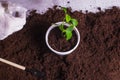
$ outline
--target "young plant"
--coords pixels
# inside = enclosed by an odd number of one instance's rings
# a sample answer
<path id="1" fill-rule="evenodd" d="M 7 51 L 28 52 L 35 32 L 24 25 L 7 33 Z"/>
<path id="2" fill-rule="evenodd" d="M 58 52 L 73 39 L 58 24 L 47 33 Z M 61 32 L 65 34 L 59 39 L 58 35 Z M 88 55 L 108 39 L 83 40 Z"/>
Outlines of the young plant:
<path id="1" fill-rule="evenodd" d="M 66 40 L 70 40 L 72 37 L 72 32 L 75 26 L 76 27 L 78 25 L 78 21 L 70 16 L 67 12 L 67 9 L 63 7 L 62 8 L 65 14 L 65 17 L 63 21 L 64 21 L 70 25 L 71 26 L 69 26 L 66 28 L 65 29 L 63 24 L 62 23 L 59 27 L 59 28 L 62 32 L 64 36 L 66 39 Z"/>

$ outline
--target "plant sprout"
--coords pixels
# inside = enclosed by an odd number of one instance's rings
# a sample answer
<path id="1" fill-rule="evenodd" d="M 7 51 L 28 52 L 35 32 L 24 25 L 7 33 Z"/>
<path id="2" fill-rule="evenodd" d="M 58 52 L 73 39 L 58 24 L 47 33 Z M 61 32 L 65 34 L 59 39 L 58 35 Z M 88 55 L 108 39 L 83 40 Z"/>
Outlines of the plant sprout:
<path id="1" fill-rule="evenodd" d="M 70 40 L 72 37 L 72 32 L 75 26 L 76 27 L 78 25 L 78 21 L 70 16 L 67 12 L 67 9 L 63 7 L 62 8 L 65 14 L 65 17 L 63 21 L 64 21 L 70 25 L 71 26 L 69 26 L 66 28 L 65 29 L 63 24 L 62 23 L 59 27 L 59 28 L 62 32 L 64 36 L 66 39 L 66 40 Z"/>

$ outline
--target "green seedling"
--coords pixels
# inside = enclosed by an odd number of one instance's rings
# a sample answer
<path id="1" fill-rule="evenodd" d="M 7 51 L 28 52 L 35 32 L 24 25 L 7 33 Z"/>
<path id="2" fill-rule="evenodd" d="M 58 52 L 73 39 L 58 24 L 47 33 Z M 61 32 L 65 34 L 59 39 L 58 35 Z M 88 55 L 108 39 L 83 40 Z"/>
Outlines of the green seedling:
<path id="1" fill-rule="evenodd" d="M 62 32 L 64 36 L 66 39 L 66 40 L 70 40 L 72 37 L 72 32 L 75 26 L 76 27 L 78 25 L 78 21 L 70 16 L 67 12 L 67 9 L 63 7 L 62 8 L 63 12 L 64 10 L 65 16 L 65 17 L 63 21 L 69 24 L 69 25 L 71 25 L 66 28 L 65 29 L 63 24 L 62 23 L 59 27 L 59 28 Z"/>

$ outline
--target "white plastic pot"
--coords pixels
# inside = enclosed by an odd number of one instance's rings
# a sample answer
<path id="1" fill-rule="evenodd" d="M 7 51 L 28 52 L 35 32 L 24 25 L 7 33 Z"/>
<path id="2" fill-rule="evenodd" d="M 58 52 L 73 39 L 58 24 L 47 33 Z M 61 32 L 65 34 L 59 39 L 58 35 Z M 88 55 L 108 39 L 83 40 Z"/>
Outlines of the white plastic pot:
<path id="1" fill-rule="evenodd" d="M 54 24 L 49 27 L 46 33 L 45 39 L 46 41 L 46 43 L 49 49 L 55 53 L 59 55 L 66 55 L 72 53 L 78 46 L 80 42 L 80 35 L 78 30 L 75 26 L 74 30 L 77 36 L 77 40 L 78 38 L 77 43 L 71 50 L 68 51 L 62 52 L 56 50 L 51 47 L 48 41 L 49 41 L 48 38 L 49 34 L 53 28 L 54 29 L 56 27 L 58 27 L 62 24 L 66 25 L 64 26 L 69 26 L 69 24 L 64 22 L 58 22 Z"/>

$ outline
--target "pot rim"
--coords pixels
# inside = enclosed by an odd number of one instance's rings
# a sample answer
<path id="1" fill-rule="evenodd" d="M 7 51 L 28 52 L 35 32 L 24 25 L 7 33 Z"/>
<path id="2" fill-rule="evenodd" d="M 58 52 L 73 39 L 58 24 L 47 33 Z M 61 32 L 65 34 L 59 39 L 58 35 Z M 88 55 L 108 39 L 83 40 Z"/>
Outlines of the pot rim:
<path id="1" fill-rule="evenodd" d="M 80 34 L 77 28 L 75 26 L 73 30 L 74 30 L 77 36 L 77 44 L 71 49 L 67 51 L 63 52 L 58 51 L 54 49 L 49 45 L 48 38 L 49 34 L 52 29 L 61 25 L 62 24 L 66 26 L 69 26 L 69 24 L 65 22 L 58 22 L 56 23 L 51 25 L 48 29 L 45 36 L 45 40 L 47 45 L 50 50 L 59 55 L 66 55 L 72 53 L 78 46 L 80 42 Z"/>

